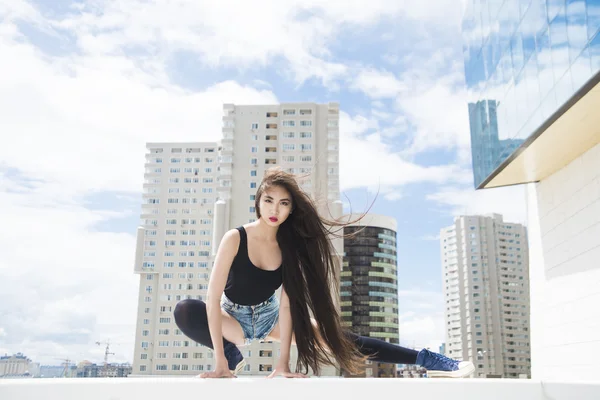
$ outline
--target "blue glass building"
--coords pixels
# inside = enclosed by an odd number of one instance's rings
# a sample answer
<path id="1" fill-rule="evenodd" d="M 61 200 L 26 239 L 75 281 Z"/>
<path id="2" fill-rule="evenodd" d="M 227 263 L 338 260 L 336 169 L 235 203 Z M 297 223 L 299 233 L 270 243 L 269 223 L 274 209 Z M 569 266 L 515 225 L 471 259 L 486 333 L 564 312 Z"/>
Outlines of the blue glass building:
<path id="1" fill-rule="evenodd" d="M 525 173 L 517 174 L 509 179 L 494 179 L 553 123 L 596 85 L 600 78 L 600 0 L 469 0 L 463 22 L 463 36 L 466 83 L 469 95 L 469 112 L 475 186 L 482 188 L 537 181 L 543 177 Z"/>

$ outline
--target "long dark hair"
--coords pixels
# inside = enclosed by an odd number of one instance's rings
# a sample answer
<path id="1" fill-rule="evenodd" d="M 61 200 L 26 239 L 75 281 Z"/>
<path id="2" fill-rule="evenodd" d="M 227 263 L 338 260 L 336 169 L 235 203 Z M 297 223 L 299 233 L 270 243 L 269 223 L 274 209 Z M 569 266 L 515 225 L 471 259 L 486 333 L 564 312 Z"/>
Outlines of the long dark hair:
<path id="1" fill-rule="evenodd" d="M 298 352 L 296 371 L 307 371 L 309 366 L 317 376 L 320 372 L 320 364 L 335 365 L 336 359 L 342 369 L 352 374 L 359 374 L 366 358 L 360 352 L 342 325 L 341 317 L 333 299 L 339 299 L 338 270 L 329 236 L 343 236 L 336 233 L 346 225 L 360 220 L 364 215 L 356 220 L 343 223 L 338 221 L 326 219 L 320 216 L 312 199 L 299 186 L 295 176 L 278 168 L 268 169 L 257 191 L 255 202 L 257 217 L 261 217 L 259 204 L 262 194 L 271 187 L 278 186 L 286 189 L 292 197 L 292 214 L 278 227 L 277 240 L 282 253 L 282 265 L 283 285 L 289 297 L 292 325 Z M 311 316 L 318 322 L 317 330 L 311 323 Z"/>

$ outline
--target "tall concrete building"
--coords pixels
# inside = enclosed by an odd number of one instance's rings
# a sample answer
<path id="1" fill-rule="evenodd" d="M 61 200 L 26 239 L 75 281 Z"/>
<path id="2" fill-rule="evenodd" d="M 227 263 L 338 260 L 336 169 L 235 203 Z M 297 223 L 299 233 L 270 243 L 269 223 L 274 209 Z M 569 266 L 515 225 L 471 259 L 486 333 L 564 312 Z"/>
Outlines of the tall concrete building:
<path id="1" fill-rule="evenodd" d="M 344 239 L 344 255 L 341 276 L 341 311 L 344 324 L 358 335 L 376 338 L 395 344 L 399 344 L 398 321 L 397 247 L 396 240 L 397 224 L 395 218 L 367 213 L 361 220 L 344 227 L 344 235 L 354 234 L 355 236 Z M 379 363 L 367 361 L 364 377 L 396 377 L 396 364 Z M 343 217 L 344 222 L 359 219 L 359 213 Z"/>
<path id="2" fill-rule="evenodd" d="M 212 351 L 191 341 L 178 330 L 173 317 L 173 311 L 178 301 L 188 298 L 205 300 L 211 269 L 220 241 L 226 231 L 255 220 L 255 193 L 267 168 L 277 166 L 298 175 L 302 187 L 316 203 L 322 215 L 329 218 L 339 218 L 342 212 L 342 204 L 339 200 L 339 104 L 287 103 L 279 105 L 249 106 L 224 105 L 222 141 L 209 143 L 148 143 L 141 222 L 142 226 L 138 229 L 135 270 L 140 276 L 139 300 L 133 374 L 197 374 L 215 367 Z M 248 363 L 242 374 L 267 375 L 275 366 L 279 356 L 279 345 L 267 341 L 240 348 Z M 342 239 L 333 239 L 338 262 L 341 266 Z M 336 375 L 336 368 L 324 368 L 323 374 Z M 295 366 L 295 352 L 292 348 L 292 366 Z"/>
<path id="3" fill-rule="evenodd" d="M 467 97 L 473 104 L 491 101 L 496 107 L 486 116 L 471 118 L 471 137 L 476 189 L 526 184 L 530 259 L 532 347 L 532 377 L 537 380 L 597 380 L 596 361 L 600 356 L 600 312 L 596 304 L 600 303 L 600 262 L 600 190 L 600 88 L 600 0 L 560 1 L 468 0 L 463 21 L 463 48 Z M 492 135 L 497 136 L 499 148 L 485 144 Z M 573 354 L 586 354 L 574 361 Z"/>
<path id="4" fill-rule="evenodd" d="M 499 377 L 514 378 L 530 376 L 530 338 L 529 275 L 527 231 L 524 225 L 504 222 L 501 215 L 494 214 L 490 216 L 461 216 L 456 218 L 453 225 L 442 229 L 440 234 L 443 274 L 443 290 L 446 307 L 445 314 L 446 338 L 446 355 L 452 358 L 473 361 L 476 368 L 475 377 Z"/>

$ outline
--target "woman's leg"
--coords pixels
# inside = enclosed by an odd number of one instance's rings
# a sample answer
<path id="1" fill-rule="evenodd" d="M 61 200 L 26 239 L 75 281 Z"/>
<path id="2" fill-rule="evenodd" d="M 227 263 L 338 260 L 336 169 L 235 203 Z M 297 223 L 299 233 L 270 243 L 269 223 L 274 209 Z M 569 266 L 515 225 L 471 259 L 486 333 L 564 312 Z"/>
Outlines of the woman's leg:
<path id="1" fill-rule="evenodd" d="M 174 312 L 175 321 L 180 330 L 188 337 L 197 342 L 211 349 L 215 349 L 210 335 L 206 305 L 202 300 L 187 299 L 179 302 L 176 306 Z M 230 370 L 240 372 L 237 370 L 243 367 L 243 358 L 236 345 L 240 345 L 244 344 L 244 336 L 243 331 L 238 321 L 222 310 L 222 322 L 223 342 L 225 355 L 229 363 Z"/>
<path id="2" fill-rule="evenodd" d="M 406 364 L 415 364 L 416 362 L 418 351 L 413 350 L 372 338 L 360 336 L 349 332 L 349 337 L 357 346 L 362 354 L 369 357 L 370 360 L 383 363 Z M 279 322 L 269 335 L 268 340 L 280 341 Z M 318 326 L 315 320 L 311 319 L 315 328 Z M 292 344 L 295 344 L 295 338 L 292 334 Z"/>
<path id="3" fill-rule="evenodd" d="M 416 364 L 420 365 L 428 370 L 428 375 L 432 377 L 462 377 L 470 375 L 474 370 L 474 365 L 469 361 L 462 362 L 448 358 L 440 354 L 424 349 L 418 351 L 393 344 L 377 339 L 361 336 L 348 332 L 349 338 L 354 341 L 361 353 L 373 361 L 385 363 L 402 364 Z M 273 340 L 279 341 L 279 323 L 268 336 Z M 315 320 L 311 319 L 314 326 L 318 326 Z M 295 343 L 295 339 L 292 335 L 292 343 Z"/>
<path id="4" fill-rule="evenodd" d="M 404 347 L 381 340 L 373 338 L 361 336 L 348 332 L 347 334 L 352 341 L 356 344 L 359 350 L 363 355 L 368 356 L 370 360 L 383 363 L 404 364 L 416 364 L 418 351 Z"/>

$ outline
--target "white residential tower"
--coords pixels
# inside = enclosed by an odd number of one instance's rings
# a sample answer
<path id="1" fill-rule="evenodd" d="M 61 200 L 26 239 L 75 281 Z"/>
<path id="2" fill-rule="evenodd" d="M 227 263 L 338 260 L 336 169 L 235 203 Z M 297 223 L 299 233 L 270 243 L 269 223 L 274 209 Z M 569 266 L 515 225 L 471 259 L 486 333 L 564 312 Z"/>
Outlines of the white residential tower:
<path id="1" fill-rule="evenodd" d="M 531 363 L 530 356 L 530 341 L 529 276 L 527 231 L 523 225 L 504 222 L 501 215 L 494 214 L 490 216 L 462 216 L 455 218 L 454 225 L 442 229 L 440 234 L 443 274 L 443 288 L 445 303 L 446 355 L 452 358 L 473 361 L 476 368 L 475 377 L 500 377 L 513 378 L 530 376 Z"/>

